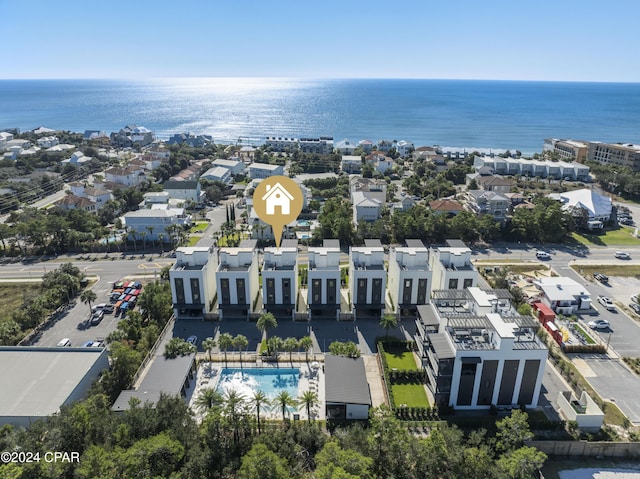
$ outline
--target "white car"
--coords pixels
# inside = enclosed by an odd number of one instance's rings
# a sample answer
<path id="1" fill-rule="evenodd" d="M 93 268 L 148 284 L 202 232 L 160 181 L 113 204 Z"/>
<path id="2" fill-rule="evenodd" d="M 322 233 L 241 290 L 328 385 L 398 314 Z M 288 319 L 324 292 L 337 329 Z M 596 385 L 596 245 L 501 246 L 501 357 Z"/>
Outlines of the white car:
<path id="1" fill-rule="evenodd" d="M 620 251 L 616 251 L 614 254 L 615 258 L 620 259 L 631 259 L 630 255 L 628 253 Z"/>
<path id="2" fill-rule="evenodd" d="M 544 251 L 537 251 L 536 254 L 536 258 L 543 260 L 547 260 L 551 259 L 551 255 L 548 253 Z"/>
<path id="3" fill-rule="evenodd" d="M 593 329 L 609 329 L 610 325 L 609 321 L 601 319 L 597 319 L 599 320 L 595 320 L 588 322 L 588 326 Z"/>
<path id="4" fill-rule="evenodd" d="M 611 299 L 605 296 L 598 296 L 597 299 L 599 303 L 609 310 L 613 310 L 615 309 L 615 305 L 613 303 Z"/>

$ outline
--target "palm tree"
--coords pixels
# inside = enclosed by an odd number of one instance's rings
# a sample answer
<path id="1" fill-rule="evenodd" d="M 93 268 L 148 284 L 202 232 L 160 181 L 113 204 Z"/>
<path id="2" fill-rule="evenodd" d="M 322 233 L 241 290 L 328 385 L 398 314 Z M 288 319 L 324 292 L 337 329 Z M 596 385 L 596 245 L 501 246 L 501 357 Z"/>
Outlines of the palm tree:
<path id="1" fill-rule="evenodd" d="M 283 346 L 284 350 L 289 353 L 290 357 L 290 362 L 292 365 L 292 352 L 297 349 L 298 349 L 299 345 L 298 339 L 291 337 L 285 339 Z"/>
<path id="2" fill-rule="evenodd" d="M 299 409 L 305 408 L 306 410 L 309 423 L 311 420 L 311 410 L 317 403 L 318 405 L 319 399 L 317 393 L 311 390 L 307 390 L 300 396 L 298 398 Z"/>
<path id="3" fill-rule="evenodd" d="M 243 395 L 232 389 L 226 391 L 225 396 L 225 413 L 228 418 L 230 418 L 234 429 L 234 439 L 237 444 L 239 438 L 238 428 L 240 417 L 245 413 L 246 400 Z"/>
<path id="4" fill-rule="evenodd" d="M 224 351 L 225 359 L 225 368 L 227 365 L 227 351 L 233 344 L 233 338 L 230 333 L 221 333 L 218 340 L 218 345 L 220 349 Z"/>
<path id="5" fill-rule="evenodd" d="M 237 348 L 240 354 L 240 364 L 242 370 L 242 349 L 247 347 L 248 345 L 248 339 L 243 335 L 239 334 L 233 338 L 232 342 L 234 349 Z"/>
<path id="6" fill-rule="evenodd" d="M 206 413 L 213 409 L 221 406 L 224 402 L 224 397 L 219 392 L 212 388 L 206 388 L 201 390 L 198 396 L 194 402 L 195 407 L 201 412 Z"/>
<path id="7" fill-rule="evenodd" d="M 389 337 L 388 332 L 389 328 L 396 328 L 398 325 L 398 320 L 396 315 L 390 314 L 384 314 L 381 319 L 380 323 L 380 327 L 384 328 L 386 333 L 386 338 L 388 339 Z"/>
<path id="8" fill-rule="evenodd" d="M 267 335 L 269 330 L 275 329 L 277 326 L 277 321 L 275 317 L 272 313 L 263 313 L 258 319 L 256 323 L 256 327 L 261 331 L 267 341 L 267 353 L 271 356 L 271 349 L 270 349 Z"/>
<path id="9" fill-rule="evenodd" d="M 143 250 L 146 250 L 146 239 L 147 233 L 146 231 L 142 231 L 139 233 L 142 239 L 143 245 Z"/>
<path id="10" fill-rule="evenodd" d="M 154 227 L 152 226 L 147 226 L 146 229 L 148 230 L 149 234 L 150 237 L 152 241 L 152 245 L 155 246 L 155 240 L 153 240 L 153 235 Z"/>
<path id="11" fill-rule="evenodd" d="M 267 344 L 268 350 L 269 351 L 275 356 L 277 356 L 279 350 L 283 349 L 283 341 L 280 337 L 274 336 L 267 340 Z"/>
<path id="12" fill-rule="evenodd" d="M 80 296 L 80 298 L 81 302 L 88 305 L 91 313 L 92 309 L 91 303 L 97 299 L 97 297 L 96 293 L 89 289 L 85 289 Z"/>
<path id="13" fill-rule="evenodd" d="M 297 402 L 295 398 L 290 395 L 288 391 L 283 390 L 273 399 L 273 404 L 278 406 L 281 409 L 283 421 L 285 421 L 286 417 L 285 415 L 288 409 L 289 408 L 297 406 Z"/>
<path id="14" fill-rule="evenodd" d="M 210 337 L 206 337 L 202 342 L 202 346 L 204 350 L 208 352 L 209 358 L 209 362 L 211 362 L 211 354 L 212 350 L 216 345 L 217 344 L 214 338 Z"/>
<path id="15" fill-rule="evenodd" d="M 256 412 L 257 418 L 257 423 L 259 435 L 261 433 L 260 414 L 262 406 L 268 408 L 271 404 L 271 403 L 267 395 L 261 390 L 254 391 L 253 398 L 250 398 L 250 402 Z"/>
<path id="16" fill-rule="evenodd" d="M 310 350 L 313 346 L 313 341 L 311 337 L 309 336 L 303 336 L 299 341 L 299 346 L 305 350 L 305 361 L 308 362 L 308 354 Z"/>
<path id="17" fill-rule="evenodd" d="M 159 233 L 158 235 L 159 245 L 160 243 L 161 253 L 165 252 L 164 251 L 164 237 L 165 237 L 164 233 Z"/>

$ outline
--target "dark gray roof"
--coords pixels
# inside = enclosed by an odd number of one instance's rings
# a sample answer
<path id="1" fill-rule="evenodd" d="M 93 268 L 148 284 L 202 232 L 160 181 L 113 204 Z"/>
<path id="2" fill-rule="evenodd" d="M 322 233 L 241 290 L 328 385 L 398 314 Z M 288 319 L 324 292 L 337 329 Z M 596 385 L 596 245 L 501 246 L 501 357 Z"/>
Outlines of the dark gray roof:
<path id="1" fill-rule="evenodd" d="M 380 239 L 366 239 L 364 240 L 366 248 L 367 247 L 382 247 L 382 243 L 381 243 Z"/>
<path id="2" fill-rule="evenodd" d="M 297 250 L 298 244 L 298 240 L 296 239 L 283 239 L 281 242 L 281 247 L 284 248 L 296 248 Z"/>
<path id="3" fill-rule="evenodd" d="M 457 314 L 447 316 L 447 325 L 454 329 L 494 329 L 490 320 L 485 316 L 479 316 L 468 313 L 459 313 Z"/>
<path id="4" fill-rule="evenodd" d="M 367 383 L 364 361 L 362 358 L 350 358 L 339 356 L 325 355 L 325 378 L 326 382 L 325 393 L 325 399 L 327 403 L 364 404 L 371 405 L 371 400 L 368 382 Z"/>
<path id="5" fill-rule="evenodd" d="M 432 300 L 466 300 L 471 298 L 471 297 L 467 290 L 456 290 L 451 289 L 447 290 L 436 290 L 432 291 Z"/>
<path id="6" fill-rule="evenodd" d="M 174 181 L 168 180 L 170 181 L 166 181 L 162 184 L 163 190 L 172 189 L 197 189 L 198 185 L 198 181 Z"/>
<path id="7" fill-rule="evenodd" d="M 239 246 L 241 248 L 246 248 L 255 249 L 257 246 L 257 240 L 255 239 L 244 239 L 240 241 Z"/>
<path id="8" fill-rule="evenodd" d="M 406 239 L 405 242 L 407 246 L 407 247 L 416 248 L 421 248 L 425 246 L 422 240 L 418 239 Z"/>
<path id="9" fill-rule="evenodd" d="M 428 338 L 438 359 L 446 359 L 455 358 L 456 354 L 454 349 L 450 343 L 447 337 L 446 333 L 431 333 L 433 334 L 428 334 Z"/>
<path id="10" fill-rule="evenodd" d="M 446 242 L 449 247 L 458 248 L 464 248 L 468 246 L 461 240 L 457 239 L 456 239 L 447 239 Z"/>
<path id="11" fill-rule="evenodd" d="M 438 318 L 433 309 L 430 305 L 417 305 L 417 311 L 419 316 L 423 324 L 427 326 L 438 326 L 439 322 Z"/>
<path id="12" fill-rule="evenodd" d="M 328 248 L 340 248 L 340 241 L 337 239 L 324 239 L 323 242 L 323 247 Z"/>
<path id="13" fill-rule="evenodd" d="M 142 401 L 142 403 L 149 401 L 155 404 L 162 393 L 174 396 L 180 394 L 183 386 L 195 360 L 195 352 L 186 356 L 181 356 L 171 359 L 167 359 L 162 356 L 157 356 L 151 365 L 146 375 L 139 386 L 136 390 L 128 390 L 122 391 L 120 395 L 112 407 L 112 411 L 123 411 L 129 409 L 129 400 L 134 397 Z"/>

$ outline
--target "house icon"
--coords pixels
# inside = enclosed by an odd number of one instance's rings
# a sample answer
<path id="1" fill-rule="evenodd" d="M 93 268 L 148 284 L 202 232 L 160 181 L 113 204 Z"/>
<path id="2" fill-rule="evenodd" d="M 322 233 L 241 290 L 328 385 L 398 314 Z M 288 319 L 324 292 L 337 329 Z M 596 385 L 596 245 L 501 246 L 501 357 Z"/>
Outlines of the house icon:
<path id="1" fill-rule="evenodd" d="M 261 197 L 266 204 L 266 215 L 275 215 L 275 207 L 280 205 L 280 215 L 290 215 L 290 203 L 294 198 L 279 182 L 274 185 L 267 185 L 267 193 Z"/>

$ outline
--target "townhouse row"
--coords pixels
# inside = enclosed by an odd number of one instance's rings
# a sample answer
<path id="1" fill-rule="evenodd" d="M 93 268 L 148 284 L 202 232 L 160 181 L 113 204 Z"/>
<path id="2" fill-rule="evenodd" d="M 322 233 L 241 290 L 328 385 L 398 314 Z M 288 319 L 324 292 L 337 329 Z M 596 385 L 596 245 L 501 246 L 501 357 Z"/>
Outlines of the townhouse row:
<path id="1" fill-rule="evenodd" d="M 471 250 L 460 240 L 449 240 L 445 246 L 427 248 L 420 240 L 407 240 L 407 246 L 391 248 L 387 255 L 379 240 L 368 240 L 365 246 L 350 248 L 348 254 L 342 252 L 338 240 L 326 240 L 321 247 L 310 247 L 306 253 L 298 253 L 297 240 L 284 240 L 279 248 L 269 247 L 259 252 L 255 240 L 244 240 L 237 248 L 183 247 L 176 250 L 176 262 L 169 271 L 174 311 L 177 318 L 249 319 L 254 315 L 270 312 L 282 319 L 340 319 L 342 314 L 352 318 L 379 317 L 386 312 L 407 316 L 413 315 L 419 305 L 429 304 L 432 290 L 448 289 L 461 290 L 478 285 L 478 273 L 471 261 Z"/>

